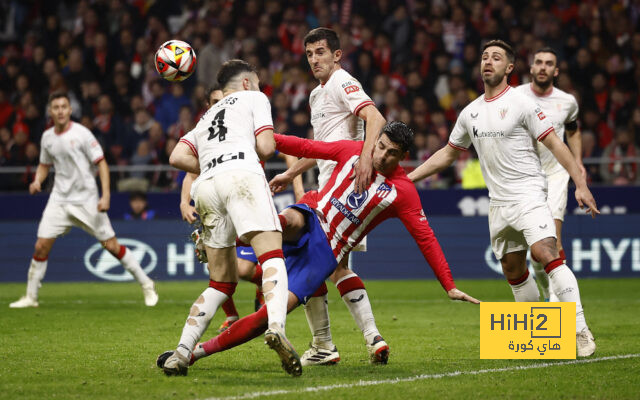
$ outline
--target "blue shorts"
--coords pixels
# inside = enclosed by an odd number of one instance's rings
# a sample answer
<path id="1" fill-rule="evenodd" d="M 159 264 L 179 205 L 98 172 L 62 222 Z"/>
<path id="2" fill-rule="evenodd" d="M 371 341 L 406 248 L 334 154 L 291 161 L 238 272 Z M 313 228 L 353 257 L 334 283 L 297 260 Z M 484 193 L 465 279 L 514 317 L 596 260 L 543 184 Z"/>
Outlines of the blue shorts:
<path id="1" fill-rule="evenodd" d="M 283 242 L 283 249 L 288 277 L 288 290 L 295 294 L 301 303 L 305 304 L 307 301 L 333 272 L 337 268 L 337 263 L 324 231 L 314 211 L 305 204 L 295 204 L 287 208 L 293 208 L 305 215 L 306 223 L 303 234 L 296 243 L 288 242 Z"/>
<path id="2" fill-rule="evenodd" d="M 237 246 L 236 249 L 237 258 L 247 260 L 255 264 L 259 263 L 254 252 L 253 248 L 249 246 L 246 247 L 242 246 Z"/>

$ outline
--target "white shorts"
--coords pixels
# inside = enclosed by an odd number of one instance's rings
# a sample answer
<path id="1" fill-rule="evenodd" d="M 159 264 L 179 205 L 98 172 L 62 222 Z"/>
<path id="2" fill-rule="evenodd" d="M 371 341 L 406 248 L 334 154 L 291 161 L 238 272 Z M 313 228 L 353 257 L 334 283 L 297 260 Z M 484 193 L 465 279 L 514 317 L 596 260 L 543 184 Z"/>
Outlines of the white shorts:
<path id="1" fill-rule="evenodd" d="M 534 243 L 549 237 L 556 238 L 555 224 L 547 203 L 531 201 L 502 206 L 490 205 L 489 210 L 489 226 L 492 249 L 496 258 L 500 261 L 505 254 L 525 250 Z"/>
<path id="2" fill-rule="evenodd" d="M 548 193 L 547 202 L 551 211 L 553 218 L 554 219 L 563 221 L 566 210 L 567 204 L 569 174 L 564 170 L 563 170 L 547 176 Z"/>
<path id="3" fill-rule="evenodd" d="M 82 204 L 75 204 L 61 203 L 53 201 L 48 201 L 39 224 L 37 237 L 42 238 L 56 238 L 67 233 L 73 226 L 81 228 L 101 242 L 115 237 L 115 233 L 112 227 L 108 216 L 106 212 L 99 212 L 97 209 L 97 202 L 92 201 Z"/>
<path id="4" fill-rule="evenodd" d="M 216 175 L 200 183 L 194 195 L 196 209 L 200 216 L 203 226 L 203 240 L 205 245 L 212 248 L 222 248 L 234 246 L 236 238 L 244 240 L 243 236 L 251 232 L 282 231 L 281 227 L 268 184 L 264 175 L 241 170 L 235 170 Z"/>

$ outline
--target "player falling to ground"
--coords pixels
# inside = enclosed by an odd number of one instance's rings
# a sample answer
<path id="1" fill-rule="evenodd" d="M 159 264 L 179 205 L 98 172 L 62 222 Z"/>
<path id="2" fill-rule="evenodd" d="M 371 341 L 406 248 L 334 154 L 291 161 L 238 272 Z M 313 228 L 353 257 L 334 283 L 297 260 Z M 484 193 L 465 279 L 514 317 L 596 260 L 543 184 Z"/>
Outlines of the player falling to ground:
<path id="1" fill-rule="evenodd" d="M 384 124 L 385 120 L 359 82 L 341 67 L 340 62 L 342 55 L 339 39 L 335 31 L 325 28 L 318 28 L 309 32 L 304 39 L 307 60 L 314 76 L 321 83 L 310 93 L 311 122 L 314 134 L 314 139 L 329 142 L 340 140 L 363 140 L 365 136 L 364 120 L 366 123 L 366 138 L 352 175 L 355 181 L 354 187 L 356 195 L 360 195 L 370 185 L 372 174 L 372 153 L 375 141 Z M 350 259 L 348 255 L 342 258 L 337 269 L 329 278 L 336 285 L 344 302 L 364 335 L 366 346 L 375 357 L 387 357 L 389 348 L 377 329 L 370 302 L 366 290 L 362 281 L 350 266 Z M 308 323 L 313 335 L 311 346 L 301 357 L 303 365 L 318 365 L 338 362 L 340 357 L 331 335 L 326 286 L 324 284 L 315 296 L 306 303 L 305 308 Z M 294 177 L 314 166 L 317 161 L 304 158 L 284 173 L 277 176 L 269 183 L 275 192 L 283 190 Z M 319 160 L 317 163 L 320 170 L 319 187 L 325 186 L 336 164 L 330 160 Z M 366 241 L 363 240 L 357 251 L 366 251 Z M 386 358 L 379 361 L 386 363 Z"/>
<path id="2" fill-rule="evenodd" d="M 275 135 L 279 151 L 292 155 L 336 161 L 337 165 L 325 185 L 320 190 L 307 193 L 299 203 L 284 210 L 280 215 L 286 217 L 283 221 L 284 248 L 289 279 L 289 311 L 308 300 L 343 258 L 347 256 L 365 235 L 386 219 L 399 218 L 412 236 L 450 299 L 466 301 L 477 304 L 477 300 L 456 288 L 448 264 L 437 240 L 427 221 L 415 187 L 409 180 L 399 163 L 405 157 L 413 136 L 411 130 L 402 122 L 393 122 L 386 125 L 377 138 L 375 149 L 373 153 L 374 179 L 359 196 L 355 193 L 353 181 L 348 178 L 354 169 L 353 164 L 362 150 L 363 141 L 320 142 L 281 135 Z M 260 335 L 267 328 L 267 313 L 264 307 L 257 312 L 242 318 L 225 331 L 207 342 L 198 344 L 193 353 L 191 363 L 203 357 L 232 348 Z M 159 356 L 157 363 L 160 368 L 173 351 L 168 351 Z"/>
<path id="3" fill-rule="evenodd" d="M 131 251 L 118 242 L 106 212 L 110 206 L 110 187 L 109 168 L 104 158 L 102 148 L 88 129 L 70 119 L 72 111 L 69 98 L 66 93 L 54 93 L 49 97 L 48 108 L 55 125 L 42 134 L 40 160 L 33 182 L 29 186 L 30 195 L 41 191 L 41 185 L 47 177 L 52 165 L 55 169 L 55 179 L 53 189 L 42 216 L 38 229 L 34 254 L 29 267 L 26 295 L 9 305 L 13 308 L 38 307 L 38 291 L 46 272 L 48 256 L 56 239 L 67 232 L 74 226 L 81 228 L 98 240 L 107 251 L 120 260 L 123 266 L 141 284 L 146 306 L 155 306 L 158 300 L 153 281 L 145 273 Z M 101 184 L 102 196 L 98 198 L 98 189 L 92 169 L 92 165 L 97 165 Z"/>
<path id="4" fill-rule="evenodd" d="M 230 60 L 223 64 L 216 77 L 225 96 L 207 111 L 193 130 L 182 138 L 170 156 L 170 164 L 175 167 L 199 175 L 192 186 L 191 194 L 203 226 L 203 241 L 206 247 L 210 277 L 210 287 L 203 291 L 192 307 L 183 329 L 176 352 L 165 363 L 164 370 L 167 375 L 186 374 L 192 351 L 218 309 L 235 291 L 238 278 L 235 244 L 236 237 L 251 244 L 263 269 L 262 286 L 268 311 L 268 329 L 265 335 L 265 342 L 277 352 L 286 371 L 293 375 L 300 375 L 302 371 L 298 355 L 285 337 L 285 325 L 288 293 L 286 268 L 283 260 L 281 227 L 260 161 L 272 155 L 275 150 L 270 103 L 266 96 L 259 91 L 259 79 L 253 67 L 241 60 Z"/>
<path id="5" fill-rule="evenodd" d="M 236 254 L 238 262 L 238 278 L 251 282 L 256 285 L 256 297 L 254 301 L 254 311 L 257 311 L 264 303 L 264 297 L 261 289 L 262 277 L 262 268 L 258 261 L 252 248 L 248 246 L 236 246 Z M 191 204 L 191 198 L 190 194 L 193 181 L 197 178 L 197 174 L 187 173 L 182 183 L 180 207 L 183 220 L 191 224 L 197 222 L 197 212 Z M 226 318 L 218 329 L 218 332 L 222 332 L 239 319 L 239 315 L 232 297 L 229 297 L 221 306 L 226 316 Z M 207 104 L 208 109 L 222 99 L 223 95 L 222 91 L 215 85 L 207 92 Z M 293 183 L 294 194 L 297 201 L 304 193 L 301 177 L 297 177 Z M 293 164 L 298 158 L 284 155 L 280 153 L 277 157 L 284 158 L 288 166 Z M 201 262 L 207 263 L 206 253 L 198 253 L 198 257 Z"/>
<path id="6" fill-rule="evenodd" d="M 559 138 L 563 142 L 566 132 L 568 146 L 580 170 L 582 177 L 586 178 L 586 171 L 582 163 L 581 148 L 581 134 L 577 124 L 578 104 L 574 96 L 553 86 L 554 78 L 558 76 L 557 55 L 553 49 L 546 47 L 536 51 L 530 70 L 533 82 L 519 86 L 517 90 L 534 99 L 541 108 L 545 116 L 550 119 Z M 538 142 L 537 148 L 541 163 L 542 169 L 547 179 L 547 202 L 551 210 L 555 225 L 557 238 L 557 246 L 561 259 L 566 260 L 561 238 L 562 227 L 567 204 L 569 174 L 545 146 Z M 557 298 L 549 288 L 549 280 L 542 263 L 532 258 L 531 262 L 545 299 L 557 301 Z"/>
<path id="7" fill-rule="evenodd" d="M 577 316 L 576 333 L 578 356 L 589 356 L 595 351 L 595 344 L 584 318 L 577 280 L 560 256 L 556 244 L 556 231 L 552 214 L 546 199 L 546 181 L 534 141 L 544 144 L 570 175 L 576 185 L 575 196 L 580 208 L 586 205 L 593 218 L 599 212 L 578 165 L 567 147 L 554 132 L 553 124 L 533 99 L 507 85 L 507 77 L 514 67 L 514 52 L 508 44 L 499 40 L 492 40 L 484 45 L 481 62 L 481 72 L 486 92 L 463 109 L 453 129 L 448 143 L 408 176 L 415 182 L 439 172 L 451 164 L 472 144 L 477 151 L 490 196 L 489 225 L 492 248 L 497 259 L 501 261 L 504 274 L 510 284 L 516 301 L 539 301 L 539 291 L 526 266 L 526 253 L 529 246 L 533 257 L 544 265 L 554 292 L 560 301 L 576 303 Z"/>

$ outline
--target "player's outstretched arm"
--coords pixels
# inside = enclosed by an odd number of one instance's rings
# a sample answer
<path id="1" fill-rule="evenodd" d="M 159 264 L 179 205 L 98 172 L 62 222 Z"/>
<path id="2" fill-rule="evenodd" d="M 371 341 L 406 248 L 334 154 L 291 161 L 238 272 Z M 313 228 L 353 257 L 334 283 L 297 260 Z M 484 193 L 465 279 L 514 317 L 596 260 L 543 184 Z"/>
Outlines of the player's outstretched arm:
<path id="1" fill-rule="evenodd" d="M 600 213 L 598 209 L 594 198 L 587 186 L 586 181 L 569 149 L 558 137 L 553 131 L 545 137 L 542 142 L 553 154 L 560 164 L 568 171 L 576 186 L 575 197 L 581 209 L 586 206 L 589 213 L 595 218 L 595 215 Z"/>
<path id="2" fill-rule="evenodd" d="M 183 220 L 191 224 L 196 221 L 197 217 L 197 212 L 191 202 L 190 192 L 193 181 L 196 179 L 197 175 L 192 173 L 187 173 L 183 180 L 181 191 L 180 200 L 180 209 Z"/>
<path id="3" fill-rule="evenodd" d="M 41 185 L 47 177 L 49 173 L 51 167 L 50 165 L 42 164 L 40 163 L 37 168 L 36 171 L 33 182 L 29 186 L 29 193 L 33 195 L 33 194 L 41 192 Z"/>
<path id="4" fill-rule="evenodd" d="M 300 174 L 293 179 L 293 190 L 296 203 L 304 196 L 304 187 L 302 178 Z M 297 157 L 280 153 L 285 160 L 287 167 L 290 168 L 299 161 Z"/>
<path id="5" fill-rule="evenodd" d="M 199 175 L 200 172 L 199 161 L 189 146 L 183 142 L 179 142 L 175 147 L 170 156 L 169 162 L 171 166 L 178 169 L 193 173 Z"/>
<path id="6" fill-rule="evenodd" d="M 354 191 L 359 194 L 368 188 L 374 173 L 372 156 L 375 143 L 386 122 L 386 120 L 374 105 L 367 105 L 359 111 L 358 116 L 366 122 L 366 133 L 365 140 L 358 163 L 354 167 L 354 171 L 350 178 L 355 179 L 354 186 Z"/>
<path id="7" fill-rule="evenodd" d="M 293 182 L 296 177 L 302 182 L 299 176 L 300 175 L 316 165 L 316 159 L 302 158 L 295 162 L 284 172 L 275 176 L 269 183 L 270 188 L 273 193 L 278 193 L 284 191 L 291 182 Z M 294 186 L 294 194 L 295 192 L 295 184 Z"/>
<path id="8" fill-rule="evenodd" d="M 439 172 L 443 170 L 454 162 L 458 157 L 461 151 L 447 144 L 433 155 L 417 168 L 407 175 L 414 182 L 419 181 Z"/>
<path id="9" fill-rule="evenodd" d="M 103 159 L 98 162 L 98 174 L 100 179 L 101 187 L 101 196 L 98 202 L 97 209 L 101 212 L 105 212 L 109 210 L 110 206 L 110 183 L 109 168 L 107 162 Z"/>

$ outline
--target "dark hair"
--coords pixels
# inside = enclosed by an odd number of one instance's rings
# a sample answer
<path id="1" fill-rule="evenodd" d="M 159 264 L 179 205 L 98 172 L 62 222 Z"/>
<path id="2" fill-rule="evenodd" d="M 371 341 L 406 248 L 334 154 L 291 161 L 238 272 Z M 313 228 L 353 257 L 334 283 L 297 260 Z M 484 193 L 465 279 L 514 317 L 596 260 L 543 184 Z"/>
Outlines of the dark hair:
<path id="1" fill-rule="evenodd" d="M 257 73 L 255 68 L 251 65 L 245 61 L 238 59 L 232 59 L 223 63 L 217 75 L 217 81 L 220 89 L 224 89 L 228 85 L 230 81 L 238 75 L 242 73 Z"/>
<path id="2" fill-rule="evenodd" d="M 399 145 L 401 150 L 403 153 L 407 151 L 413 142 L 413 138 L 414 134 L 412 130 L 405 123 L 398 121 L 394 121 L 386 124 L 379 135 L 386 134 L 389 139 L 394 143 Z"/>
<path id="3" fill-rule="evenodd" d="M 505 52 L 509 62 L 514 63 L 515 59 L 515 54 L 513 49 L 509 44 L 502 40 L 497 39 L 499 40 L 492 40 L 486 43 L 483 47 L 483 52 L 489 47 L 496 46 L 501 48 L 506 51 Z"/>
<path id="4" fill-rule="evenodd" d="M 129 193 L 129 199 L 130 201 L 136 199 L 147 200 L 147 196 L 145 192 L 136 190 Z"/>
<path id="5" fill-rule="evenodd" d="M 329 48 L 331 52 L 335 52 L 335 51 L 340 49 L 340 41 L 337 34 L 334 30 L 326 28 L 320 27 L 312 30 L 305 35 L 303 44 L 304 43 L 305 49 L 308 43 L 314 43 L 318 42 L 322 40 L 326 40 Z"/>
<path id="6" fill-rule="evenodd" d="M 552 48 L 547 46 L 539 49 L 536 52 L 535 50 L 534 56 L 540 53 L 549 53 L 553 54 L 556 59 L 556 65 L 557 63 L 558 57 L 556 51 Z"/>
<path id="7" fill-rule="evenodd" d="M 214 91 L 221 90 L 220 86 L 216 83 L 215 83 L 207 89 L 205 93 L 205 101 L 206 103 L 209 107 L 213 105 L 214 104 L 210 104 L 210 101 L 211 95 Z"/>
<path id="8" fill-rule="evenodd" d="M 52 101 L 53 101 L 60 98 L 66 98 L 69 103 L 70 103 L 70 98 L 68 94 L 69 93 L 59 91 L 58 92 L 54 92 L 50 94 L 48 100 L 48 104 L 51 105 Z"/>

